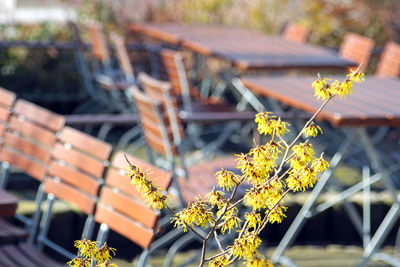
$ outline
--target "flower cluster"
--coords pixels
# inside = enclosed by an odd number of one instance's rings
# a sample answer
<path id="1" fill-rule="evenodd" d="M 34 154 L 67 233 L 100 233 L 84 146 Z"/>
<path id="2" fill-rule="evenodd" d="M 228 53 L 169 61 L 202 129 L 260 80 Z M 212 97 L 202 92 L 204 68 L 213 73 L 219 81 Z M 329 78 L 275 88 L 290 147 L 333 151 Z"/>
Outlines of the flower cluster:
<path id="1" fill-rule="evenodd" d="M 143 195 L 146 205 L 153 208 L 155 210 L 160 210 L 166 206 L 167 198 L 159 188 L 155 187 L 151 180 L 147 176 L 147 172 L 143 171 L 137 166 L 130 165 L 126 168 L 125 173 L 126 176 L 130 177 L 132 184 L 136 185 L 136 189 Z"/>
<path id="2" fill-rule="evenodd" d="M 247 153 L 236 155 L 237 167 L 241 174 L 223 169 L 216 173 L 216 187 L 206 195 L 204 199 L 198 198 L 192 203 L 188 203 L 187 207 L 174 214 L 172 221 L 177 228 L 181 228 L 185 231 L 191 230 L 203 241 L 202 256 L 200 260 L 200 267 L 207 261 L 211 267 L 227 266 L 238 260 L 243 260 L 247 266 L 272 267 L 271 262 L 265 259 L 257 250 L 261 243 L 259 235 L 268 223 L 281 223 L 286 216 L 287 207 L 283 205 L 285 197 L 289 192 L 303 191 L 314 186 L 320 174 L 329 168 L 329 164 L 323 157 L 323 152 L 318 158 L 312 144 L 308 138 L 303 142 L 299 141 L 302 134 L 305 138 L 314 137 L 322 133 L 322 128 L 314 123 L 314 119 L 327 103 L 335 96 L 345 97 L 352 92 L 353 83 L 358 83 L 364 80 L 364 75 L 358 69 L 349 73 L 343 82 L 335 81 L 319 77 L 312 85 L 315 90 L 315 96 L 325 101 L 320 108 L 304 126 L 298 135 L 290 142 L 284 139 L 285 134 L 289 132 L 290 124 L 275 116 L 270 112 L 262 112 L 256 115 L 255 120 L 259 134 L 266 135 L 265 144 L 258 144 Z M 134 166 L 130 166 L 127 172 L 147 203 L 154 208 L 160 209 L 166 206 L 166 197 L 162 195 L 160 190 L 153 186 L 150 180 L 146 178 L 146 173 Z M 205 252 L 208 240 L 215 237 L 221 252 L 213 257 L 205 258 Z M 218 235 L 237 231 L 238 235 L 230 246 L 223 247 L 220 243 Z M 241 220 L 238 207 L 241 203 L 247 206 L 247 211 Z M 199 226 L 206 231 L 205 235 L 197 231 Z M 241 185 L 246 189 L 240 190 Z"/>
<path id="3" fill-rule="evenodd" d="M 116 249 L 110 247 L 105 243 L 99 249 L 98 242 L 89 240 L 88 241 L 85 237 L 81 240 L 75 240 L 74 245 L 78 250 L 78 256 L 66 263 L 70 266 L 79 267 L 99 266 L 97 267 L 107 266 L 112 267 L 112 266 L 116 267 L 116 264 L 111 264 L 110 261 L 112 258 L 111 254 L 115 255 Z"/>
<path id="4" fill-rule="evenodd" d="M 315 90 L 315 96 L 319 99 L 325 100 L 337 95 L 340 97 L 345 97 L 351 93 L 353 88 L 353 83 L 359 83 L 364 81 L 365 77 L 364 73 L 360 72 L 359 69 L 353 70 L 348 74 L 343 82 L 335 81 L 329 84 L 328 79 L 319 77 L 316 81 L 312 83 L 312 86 Z"/>
<path id="5" fill-rule="evenodd" d="M 209 207 L 207 202 L 200 199 L 201 198 L 196 198 L 196 201 L 192 203 L 189 203 L 188 207 L 183 209 L 177 213 L 175 215 L 172 219 L 173 222 L 175 222 L 175 227 L 184 229 L 184 231 L 187 231 L 187 226 L 192 227 L 195 225 L 202 227 L 207 225 L 211 225 L 214 220 L 214 216 L 212 212 Z"/>

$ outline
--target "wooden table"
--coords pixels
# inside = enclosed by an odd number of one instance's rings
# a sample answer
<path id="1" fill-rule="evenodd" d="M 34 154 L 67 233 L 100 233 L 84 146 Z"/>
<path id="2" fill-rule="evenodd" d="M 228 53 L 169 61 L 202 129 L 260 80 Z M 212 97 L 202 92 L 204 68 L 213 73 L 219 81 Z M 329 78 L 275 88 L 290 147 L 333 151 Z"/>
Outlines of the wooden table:
<path id="1" fill-rule="evenodd" d="M 393 262 L 394 259 L 377 252 L 392 229 L 396 221 L 400 216 L 400 199 L 393 183 L 389 175 L 399 170 L 400 166 L 398 162 L 391 163 L 386 150 L 380 155 L 366 130 L 367 126 L 387 126 L 400 127 L 400 80 L 389 78 L 367 77 L 365 82 L 354 85 L 354 93 L 343 99 L 336 97 L 325 108 L 318 117 L 330 122 L 339 129 L 344 129 L 345 135 L 339 144 L 333 144 L 336 151 L 330 162 L 330 168 L 323 173 L 272 256 L 272 260 L 287 265 L 291 265 L 291 260 L 283 256 L 283 252 L 294 240 L 308 218 L 320 213 L 338 203 L 343 202 L 350 219 L 363 240 L 364 248 L 364 256 L 359 266 L 365 266 L 371 257 L 375 256 L 387 262 Z M 256 96 L 265 96 L 279 101 L 288 105 L 314 114 L 323 102 L 316 99 L 311 84 L 317 77 L 242 77 L 242 83 Z M 363 156 L 363 177 L 362 181 L 344 190 L 339 189 L 334 198 L 326 202 L 317 205 L 317 200 L 332 175 L 335 168 L 347 157 L 355 157 L 351 153 L 354 148 L 360 149 Z M 376 231 L 371 233 L 371 213 L 369 199 L 370 184 L 382 180 L 385 187 L 392 197 L 394 203 Z M 359 215 L 357 211 L 346 199 L 355 193 L 364 189 L 363 216 Z M 396 266 L 400 265 L 400 261 L 396 261 Z M 385 156 L 385 162 L 380 158 Z M 370 162 L 366 165 L 365 159 Z"/>
<path id="2" fill-rule="evenodd" d="M 218 26 L 194 25 L 189 25 L 174 23 L 154 24 L 156 23 L 148 23 L 144 24 L 133 24 L 130 28 L 132 32 L 139 33 L 166 42 L 175 46 L 186 48 L 200 54 L 207 56 L 216 56 L 230 62 L 241 71 L 254 70 L 277 70 L 281 69 L 316 68 L 346 68 L 350 66 L 354 66 L 354 62 L 339 57 L 334 51 L 309 44 L 304 44 L 292 42 L 278 36 L 269 36 L 247 30 L 230 27 Z"/>
<path id="3" fill-rule="evenodd" d="M 343 99 L 336 97 L 328 104 L 318 117 L 318 118 L 327 120 L 337 126 L 381 126 L 385 125 L 394 126 L 400 126 L 400 80 L 389 78 L 368 77 L 363 83 L 354 85 L 354 93 Z M 322 101 L 316 99 L 314 95 L 314 90 L 311 86 L 312 82 L 316 80 L 316 77 L 273 77 L 261 76 L 259 77 L 242 77 L 241 80 L 256 96 L 263 96 L 275 99 L 290 106 L 309 112 L 313 114 L 319 107 Z M 345 77 L 338 77 L 338 80 L 343 80 Z"/>
<path id="4" fill-rule="evenodd" d="M 0 217 L 13 216 L 16 210 L 18 202 L 18 199 L 9 193 L 1 189 L 0 190 Z"/>

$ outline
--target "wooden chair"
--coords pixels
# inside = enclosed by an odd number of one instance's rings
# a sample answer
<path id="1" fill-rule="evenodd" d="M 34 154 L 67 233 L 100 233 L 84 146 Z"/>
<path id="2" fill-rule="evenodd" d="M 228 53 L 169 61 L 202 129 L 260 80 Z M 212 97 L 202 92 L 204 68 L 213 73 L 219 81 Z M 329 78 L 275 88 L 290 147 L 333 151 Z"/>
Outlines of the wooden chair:
<path id="1" fill-rule="evenodd" d="M 287 23 L 284 28 L 282 33 L 282 37 L 287 40 L 300 43 L 305 43 L 309 34 L 309 29 L 306 27 L 300 24 L 296 23 Z"/>
<path id="2" fill-rule="evenodd" d="M 2 188 L 6 188 L 8 181 L 11 177 L 9 175 L 10 168 L 13 167 L 21 171 L 40 182 L 42 182 L 50 159 L 51 150 L 56 140 L 56 134 L 64 126 L 64 118 L 61 116 L 27 101 L 23 100 L 17 100 L 9 120 L 7 128 L 4 134 L 2 148 L 0 152 L 0 161 L 2 161 L 0 172 L 0 183 Z M 31 219 L 19 214 L 15 214 L 16 218 L 24 223 L 26 227 L 31 232 L 30 236 L 34 236 L 34 229 L 33 224 L 39 220 L 40 216 L 40 210 L 36 209 L 36 211 Z M 28 235 L 15 228 L 15 232 L 11 230 L 7 233 L 9 239 L 17 239 L 26 238 Z M 43 197 L 42 185 L 40 185 L 37 190 L 35 205 L 38 206 Z"/>
<path id="3" fill-rule="evenodd" d="M 157 101 L 157 93 L 155 89 L 150 97 L 140 91 L 135 87 L 131 87 L 130 90 L 134 97 L 136 106 L 137 107 L 144 135 L 149 146 L 153 151 L 167 159 L 167 164 L 161 165 L 165 168 L 173 171 L 173 190 L 169 191 L 179 198 L 180 207 L 184 206 L 189 202 L 194 202 L 196 197 L 204 198 L 216 185 L 216 180 L 215 173 L 219 171 L 223 167 L 229 170 L 236 170 L 236 157 L 223 157 L 210 161 L 205 161 L 187 166 L 184 160 L 182 148 L 178 142 L 179 138 L 174 137 L 175 131 L 171 128 L 169 117 L 169 113 L 164 111 L 163 102 Z M 171 263 L 176 252 L 178 251 L 188 243 L 196 240 L 196 236 L 190 233 L 177 240 L 171 247 L 167 257 L 166 262 Z M 171 90 L 170 86 L 160 86 L 164 92 Z M 181 166 L 177 166 L 175 160 L 176 155 L 180 158 Z M 185 171 L 181 173 L 179 167 L 183 167 Z M 243 193 L 243 188 L 240 188 L 239 195 Z M 150 92 L 152 90 L 147 87 L 146 91 Z M 146 89 L 146 84 L 142 84 Z"/>
<path id="4" fill-rule="evenodd" d="M 212 97 L 201 97 L 198 89 L 193 86 L 188 76 L 182 53 L 178 51 L 168 49 L 164 49 L 160 52 L 163 63 L 163 68 L 166 73 L 173 90 L 173 94 L 178 98 L 179 102 L 183 104 L 183 109 L 188 112 L 193 112 L 209 110 L 222 112 L 227 111 L 234 111 L 234 108 L 229 105 L 224 103 L 221 99 L 217 99 Z"/>
<path id="5" fill-rule="evenodd" d="M 164 107 L 161 102 L 142 93 L 135 87 L 131 87 L 131 92 L 134 98 L 139 115 L 144 135 L 147 143 L 152 150 L 157 154 L 165 158 L 167 163 L 162 166 L 173 171 L 176 179 L 174 184 L 181 202 L 183 204 L 194 200 L 196 196 L 203 196 L 210 191 L 216 182 L 214 174 L 223 166 L 228 169 L 235 169 L 234 157 L 223 158 L 205 163 L 191 165 L 187 167 L 183 156 L 183 152 L 179 142 L 180 138 L 176 136 L 177 132 L 181 133 L 178 125 L 175 126 L 178 131 L 173 130 Z M 183 170 L 177 167 L 174 158 L 179 156 Z M 168 87 L 164 87 L 165 90 L 171 89 Z"/>
<path id="6" fill-rule="evenodd" d="M 377 66 L 377 69 L 375 75 L 379 77 L 389 77 L 398 78 L 400 71 L 400 45 L 397 43 L 391 41 L 385 45 L 384 49 L 381 56 Z"/>
<path id="7" fill-rule="evenodd" d="M 110 38 L 111 40 L 117 57 L 121 71 L 123 72 L 126 83 L 124 84 L 133 84 L 135 81 L 135 73 L 133 65 L 130 59 L 128 51 L 126 47 L 125 39 L 121 36 L 114 32 L 110 34 Z M 125 89 L 129 86 L 125 86 L 124 89 Z"/>
<path id="8" fill-rule="evenodd" d="M 14 104 L 16 99 L 16 95 L 14 93 L 3 88 L 0 88 L 0 151 L 3 144 L 4 137 L 7 130 L 8 124 Z M 0 220 L 0 243 L 4 243 L 13 242 L 20 240 L 26 239 L 28 236 L 28 232 L 21 228 L 17 227 L 5 220 Z"/>
<path id="9" fill-rule="evenodd" d="M 359 64 L 363 64 L 360 71 L 364 71 L 367 67 L 370 56 L 375 43 L 375 41 L 369 38 L 353 33 L 346 33 L 344 40 L 341 45 L 339 51 L 339 56 L 353 61 Z"/>
<path id="10" fill-rule="evenodd" d="M 122 170 L 129 166 L 125 156 L 132 165 L 140 167 L 144 171 L 148 171 L 148 176 L 155 184 L 160 189 L 167 191 L 172 181 L 172 172 L 159 169 L 148 163 L 141 161 L 130 155 L 120 151 L 115 154 L 107 174 L 104 186 L 101 191 L 99 202 L 96 209 L 95 216 L 95 221 L 101 224 L 98 235 L 97 240 L 104 244 L 106 240 L 110 229 L 127 238 L 144 249 L 139 259 L 138 266 L 145 266 L 149 254 L 167 243 L 172 241 L 177 237 L 181 235 L 181 231 L 173 231 L 157 239 L 160 234 L 160 225 L 162 228 L 162 222 L 160 219 L 160 213 L 155 211 L 151 208 L 146 207 L 145 203 L 140 194 L 130 182 L 129 178 L 125 176 Z M 168 224 L 170 216 L 166 216 Z"/>
<path id="11" fill-rule="evenodd" d="M 51 157 L 51 161 L 45 175 L 43 190 L 47 197 L 46 209 L 42 217 L 40 224 L 40 230 L 37 238 L 38 248 L 30 242 L 0 246 L 0 263 L 12 266 L 65 266 L 65 264 L 58 263 L 42 252 L 44 247 L 51 248 L 67 258 L 71 259 L 75 257 L 75 254 L 70 252 L 60 245 L 47 237 L 48 232 L 50 228 L 51 217 L 53 210 L 53 204 L 55 200 L 60 200 L 75 206 L 83 213 L 87 216 L 82 235 L 80 238 L 85 237 L 91 240 L 95 221 L 94 223 L 93 215 L 100 186 L 103 182 L 103 176 L 111 151 L 111 145 L 94 138 L 72 128 L 65 127 L 62 131 L 54 147 Z"/>
<path id="12" fill-rule="evenodd" d="M 109 51 L 108 45 L 103 31 L 103 27 L 100 24 L 96 23 L 91 23 L 86 25 L 86 27 L 92 48 L 92 52 L 95 59 L 98 60 L 99 65 L 101 65 L 97 67 L 103 69 L 104 73 L 110 71 L 111 65 L 111 57 Z"/>
<path id="13" fill-rule="evenodd" d="M 193 146 L 198 150 L 202 151 L 204 156 L 211 158 L 218 152 L 223 144 L 229 139 L 236 129 L 240 127 L 240 123 L 238 121 L 243 114 L 235 111 L 227 111 L 223 112 L 219 109 L 212 109 L 217 105 L 203 105 L 203 108 L 198 108 L 194 114 L 179 110 L 179 98 L 174 94 L 170 83 L 155 79 L 144 73 L 139 73 L 138 79 L 146 94 L 151 98 L 163 103 L 164 109 L 168 116 L 169 124 L 174 135 L 174 142 L 177 146 L 181 146 L 184 139 L 187 152 L 189 146 Z M 212 119 L 220 114 L 224 114 L 224 121 L 215 121 Z M 202 118 L 201 122 L 194 123 L 192 114 L 198 118 Z M 184 115 L 186 128 L 183 127 L 180 115 Z M 212 141 L 206 141 L 205 136 L 213 136 Z M 205 108 L 210 107 L 210 109 Z"/>

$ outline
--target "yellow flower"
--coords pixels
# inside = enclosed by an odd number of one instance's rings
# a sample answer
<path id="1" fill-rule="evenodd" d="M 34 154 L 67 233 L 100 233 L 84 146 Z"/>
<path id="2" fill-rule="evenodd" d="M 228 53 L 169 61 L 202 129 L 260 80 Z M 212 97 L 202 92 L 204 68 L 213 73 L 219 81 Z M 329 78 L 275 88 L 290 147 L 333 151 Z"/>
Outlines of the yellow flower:
<path id="1" fill-rule="evenodd" d="M 74 246 L 78 249 L 80 255 L 84 257 L 84 259 L 90 259 L 96 254 L 98 250 L 97 245 L 98 242 L 94 241 L 88 240 L 84 237 L 83 236 L 83 240 L 77 240 L 74 242 Z"/>
<path id="2" fill-rule="evenodd" d="M 256 116 L 255 121 L 258 125 L 258 127 L 257 128 L 260 134 L 271 135 L 271 136 L 276 134 L 279 135 L 283 135 L 290 130 L 287 129 L 290 125 L 289 123 L 281 121 L 281 119 L 280 118 L 276 119 L 276 116 L 269 116 L 270 112 L 265 112 L 263 113 L 258 113 Z"/>
<path id="3" fill-rule="evenodd" d="M 248 223 L 248 227 L 251 228 L 256 229 L 261 223 L 261 215 L 258 213 L 254 211 L 250 212 L 252 213 L 245 213 L 245 219 Z"/>
<path id="4" fill-rule="evenodd" d="M 282 188 L 283 186 L 281 182 L 276 180 L 273 180 L 263 185 L 256 186 L 248 190 L 247 191 L 244 196 L 244 203 L 248 206 L 252 206 L 254 211 L 267 208 L 269 206 L 274 204 L 281 198 L 282 194 Z"/>
<path id="5" fill-rule="evenodd" d="M 125 174 L 130 177 L 131 181 L 130 183 L 136 185 L 136 189 L 140 192 L 145 202 L 148 207 L 152 207 L 155 211 L 157 209 L 160 210 L 167 205 L 167 195 L 163 194 L 162 190 L 154 186 L 152 182 L 148 177 L 146 172 L 141 170 L 138 166 L 128 166 L 125 171 Z"/>
<path id="6" fill-rule="evenodd" d="M 315 91 L 314 95 L 319 99 L 325 100 L 331 97 L 332 95 L 332 93 L 330 85 L 327 81 L 327 80 L 328 79 L 319 77 L 319 79 L 313 82 L 312 85 Z"/>
<path id="7" fill-rule="evenodd" d="M 227 191 L 228 191 L 232 190 L 234 186 L 238 185 L 240 180 L 233 172 L 225 170 L 226 169 L 222 168 L 221 171 L 217 172 L 216 174 L 218 182 L 218 186 Z"/>
<path id="8" fill-rule="evenodd" d="M 294 158 L 300 162 L 300 164 L 304 164 L 311 161 L 314 157 L 314 153 L 313 145 L 309 143 L 307 141 L 303 143 L 301 143 L 298 145 L 293 146 L 293 151 L 297 157 Z"/>
<path id="9" fill-rule="evenodd" d="M 68 265 L 72 267 L 72 266 L 75 267 L 83 267 L 87 266 L 87 265 L 86 261 L 87 262 L 90 264 L 89 262 L 85 260 L 78 256 L 71 260 L 72 261 L 67 262 Z"/>
<path id="10" fill-rule="evenodd" d="M 333 92 L 335 95 L 339 95 L 339 97 L 345 97 L 350 94 L 352 93 L 353 83 L 351 80 L 347 80 L 343 82 L 336 81 L 332 84 L 332 88 Z"/>
<path id="11" fill-rule="evenodd" d="M 172 219 L 172 221 L 175 221 L 175 227 L 180 228 L 184 228 L 184 231 L 187 231 L 187 226 L 193 227 L 195 225 L 203 227 L 208 224 L 212 225 L 211 224 L 214 219 L 213 213 L 211 211 L 207 206 L 207 203 L 197 198 L 194 203 L 189 203 L 187 208 L 183 209 L 177 213 L 175 215 Z"/>
<path id="12" fill-rule="evenodd" d="M 299 190 L 303 191 L 309 186 L 303 182 L 301 178 L 303 178 L 302 177 L 298 170 L 292 170 L 289 175 L 286 179 L 286 183 L 288 188 L 294 192 L 299 191 Z"/>
<path id="13" fill-rule="evenodd" d="M 228 258 L 224 255 L 223 255 L 216 258 L 209 262 L 208 266 L 211 267 L 226 267 L 230 265 L 230 262 Z"/>
<path id="14" fill-rule="evenodd" d="M 246 267 L 273 267 L 271 261 L 265 259 L 264 256 L 263 256 L 258 253 L 259 254 L 253 257 L 253 258 L 246 261 Z"/>
<path id="15" fill-rule="evenodd" d="M 322 172 L 328 169 L 329 167 L 329 163 L 323 159 L 323 154 L 321 154 L 320 158 L 317 159 L 313 161 L 312 166 L 314 170 L 318 172 Z"/>
<path id="16" fill-rule="evenodd" d="M 287 216 L 284 213 L 287 209 L 288 208 L 279 204 L 274 207 L 275 208 L 271 207 L 272 210 L 269 211 L 269 218 L 268 218 L 270 223 L 272 223 L 276 222 L 281 223 L 283 218 Z"/>
<path id="17" fill-rule="evenodd" d="M 108 263 L 112 258 L 113 257 L 109 254 L 113 254 L 115 257 L 115 253 L 116 249 L 108 246 L 105 242 L 104 244 L 101 248 L 100 247 L 95 255 L 95 257 L 96 263 L 99 264 Z"/>
<path id="18" fill-rule="evenodd" d="M 224 192 L 220 191 L 216 191 L 214 187 L 213 190 L 206 195 L 206 198 L 208 198 L 208 200 L 211 206 L 216 206 L 220 209 L 223 205 L 225 205 L 227 201 L 224 197 Z"/>
<path id="19" fill-rule="evenodd" d="M 262 242 L 260 238 L 253 233 L 248 233 L 243 236 L 243 237 L 235 239 L 233 245 L 229 247 L 233 256 L 236 256 L 240 259 L 244 258 L 245 259 L 251 259 L 254 254 L 255 254 L 257 249 L 261 243 Z"/>
<path id="20" fill-rule="evenodd" d="M 318 132 L 323 133 L 321 128 L 313 123 L 312 123 L 307 127 L 305 128 L 304 133 L 305 137 L 311 137 L 309 136 L 316 137 L 318 134 Z"/>
<path id="21" fill-rule="evenodd" d="M 229 233 L 232 229 L 233 229 L 238 227 L 240 222 L 241 222 L 240 218 L 235 215 L 232 215 L 228 216 L 223 216 L 225 217 L 225 221 L 222 224 L 220 229 L 222 234 L 226 234 L 225 233 L 227 229 Z"/>
<path id="22" fill-rule="evenodd" d="M 350 70 L 350 72 L 351 73 L 347 74 L 346 79 L 349 79 L 357 83 L 363 82 L 365 79 L 365 74 L 357 70 Z"/>

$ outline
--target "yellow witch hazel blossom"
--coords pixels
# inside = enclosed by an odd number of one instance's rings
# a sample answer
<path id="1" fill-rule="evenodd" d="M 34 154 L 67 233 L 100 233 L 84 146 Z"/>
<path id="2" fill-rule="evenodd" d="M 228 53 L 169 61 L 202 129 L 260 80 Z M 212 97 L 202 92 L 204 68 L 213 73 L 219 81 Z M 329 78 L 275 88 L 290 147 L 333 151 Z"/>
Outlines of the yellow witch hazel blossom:
<path id="1" fill-rule="evenodd" d="M 115 255 L 116 248 L 109 247 L 105 242 L 102 247 L 98 248 L 98 242 L 96 241 L 87 240 L 84 236 L 82 240 L 75 240 L 74 245 L 78 250 L 78 256 L 66 263 L 70 266 L 77 267 L 94 267 L 92 266 L 99 267 L 117 267 L 117 265 L 109 262 L 112 258 L 111 254 Z"/>
<path id="2" fill-rule="evenodd" d="M 222 189 L 227 191 L 231 191 L 235 186 L 236 185 L 240 183 L 240 178 L 238 177 L 233 172 L 225 170 L 223 167 L 219 172 L 216 173 L 216 177 L 218 181 L 217 185 L 222 188 Z"/>
<path id="3" fill-rule="evenodd" d="M 236 155 L 237 167 L 241 175 L 222 169 L 216 173 L 216 185 L 218 189 L 214 188 L 206 195 L 204 199 L 198 198 L 192 203 L 188 203 L 187 207 L 177 212 L 172 211 L 166 202 L 167 198 L 147 177 L 147 173 L 134 166 L 130 166 L 127 170 L 127 175 L 137 187 L 147 205 L 157 209 L 167 208 L 173 215 L 171 221 L 176 228 L 182 228 L 184 232 L 189 230 L 196 234 L 203 242 L 202 251 L 199 266 L 207 264 L 212 267 L 226 267 L 237 261 L 243 261 L 247 267 L 271 267 L 272 263 L 263 257 L 257 250 L 262 242 L 259 235 L 268 224 L 281 222 L 286 216 L 287 207 L 283 205 L 286 195 L 291 192 L 304 191 L 314 186 L 318 180 L 319 175 L 329 168 L 329 164 L 323 157 L 323 152 L 318 159 L 313 145 L 307 138 L 322 134 L 322 129 L 313 122 L 315 118 L 330 100 L 336 96 L 344 97 L 352 92 L 354 83 L 358 83 L 364 81 L 364 74 L 360 72 L 358 68 L 347 75 L 344 81 L 332 81 L 319 75 L 316 81 L 311 84 L 315 91 L 315 96 L 323 101 L 320 107 L 305 124 L 299 134 L 292 140 L 285 140 L 284 136 L 289 130 L 290 124 L 275 116 L 270 112 L 262 112 L 257 114 L 255 118 L 258 132 L 266 138 L 265 142 L 256 145 L 249 152 Z M 215 239 L 220 251 L 214 256 L 207 258 L 205 252 L 210 239 Z M 219 235 L 238 232 L 236 239 L 229 244 L 220 244 Z M 83 246 L 79 245 L 83 255 L 93 256 Z M 240 211 L 243 207 L 249 207 L 241 219 Z M 299 142 L 301 135 L 307 139 L 303 142 Z M 108 255 L 104 254 L 103 258 L 108 259 Z M 197 231 L 200 226 L 203 231 Z"/>
<path id="4" fill-rule="evenodd" d="M 319 128 L 321 127 L 316 125 L 312 122 L 309 126 L 304 129 L 304 134 L 306 138 L 307 136 L 307 138 L 311 136 L 312 137 L 316 137 L 318 134 L 318 132 L 322 134 L 323 133 L 321 128 Z"/>
<path id="5" fill-rule="evenodd" d="M 265 257 L 259 253 L 256 254 L 258 255 L 254 255 L 251 260 L 246 261 L 246 267 L 273 267 L 271 261 L 265 259 Z"/>
<path id="6" fill-rule="evenodd" d="M 237 256 L 240 259 L 246 259 L 244 260 L 252 259 L 261 243 L 262 242 L 260 238 L 252 232 L 253 233 L 248 233 L 246 234 L 242 237 L 235 239 L 233 244 L 230 248 L 231 252 L 233 256 Z"/>
<path id="7" fill-rule="evenodd" d="M 125 170 L 125 175 L 131 179 L 131 184 L 136 185 L 136 189 L 143 194 L 146 205 L 153 208 L 155 210 L 159 210 L 166 206 L 167 198 L 160 189 L 154 186 L 151 180 L 147 178 L 147 173 L 136 166 L 130 165 Z"/>
<path id="8" fill-rule="evenodd" d="M 206 202 L 200 199 L 201 198 L 196 198 L 196 200 L 194 203 L 190 203 L 187 208 L 182 209 L 180 212 L 176 213 L 172 219 L 175 223 L 175 227 L 184 229 L 184 231 L 187 231 L 187 226 L 193 227 L 195 225 L 202 227 L 209 225 L 213 222 L 214 216 L 212 212 L 209 208 Z"/>

